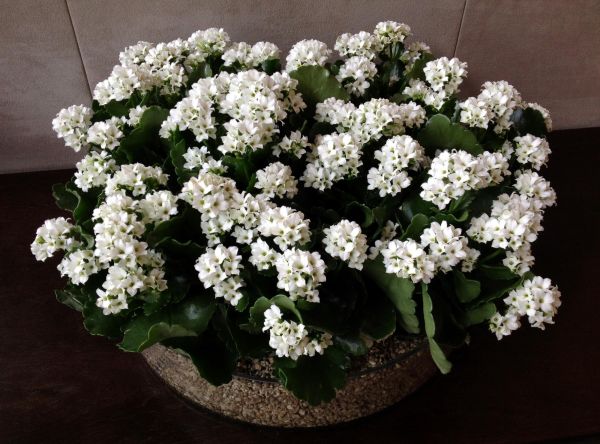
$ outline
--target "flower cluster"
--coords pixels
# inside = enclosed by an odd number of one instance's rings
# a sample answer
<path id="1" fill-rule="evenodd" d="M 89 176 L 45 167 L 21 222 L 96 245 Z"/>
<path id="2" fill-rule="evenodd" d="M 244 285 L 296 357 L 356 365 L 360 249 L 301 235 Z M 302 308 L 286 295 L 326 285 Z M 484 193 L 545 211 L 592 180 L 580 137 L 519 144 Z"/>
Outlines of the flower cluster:
<path id="1" fill-rule="evenodd" d="M 48 220 L 38 229 L 30 250 L 41 262 L 63 251 L 57 270 L 69 280 L 58 299 L 80 310 L 95 333 L 124 338 L 119 347 L 136 352 L 156 342 L 173 345 L 169 339 L 185 332 L 195 339 L 178 343 L 190 356 L 198 353 L 193 344 L 206 342 L 224 356 L 248 357 L 246 345 L 253 344 L 253 352 L 276 357 L 277 375 L 291 385 L 325 387 L 332 382 L 320 373 L 304 374 L 303 366 L 310 357 L 332 370 L 344 370 L 348 358 L 400 329 L 432 335 L 428 311 L 445 326 L 435 331 L 434 361 L 447 370 L 443 350 L 473 324 L 486 322 L 499 339 L 517 328 L 525 315 L 535 328 L 554 322 L 561 295 L 549 280 L 533 276 L 532 244 L 540 234 L 545 210 L 556 203 L 556 194 L 541 172 L 551 154 L 546 135 L 553 125 L 546 108 L 525 101 L 514 87 L 504 81 L 486 82 L 477 96 L 460 101 L 457 95 L 468 70 L 466 64 L 455 58 L 435 58 L 425 43 L 409 41 L 409 26 L 386 20 L 372 30 L 338 36 L 334 47 L 342 60 L 331 60 L 332 50 L 318 40 L 301 40 L 282 61 L 278 47 L 270 42 L 232 42 L 224 29 L 211 28 L 165 43 L 140 42 L 125 49 L 108 78 L 94 87 L 92 108 L 74 105 L 59 112 L 51 125 L 72 150 L 85 152 L 71 181 L 52 188 L 59 206 L 73 215 Z"/>
<path id="2" fill-rule="evenodd" d="M 237 305 L 243 296 L 240 289 L 244 285 L 243 281 L 240 277 L 240 271 L 243 267 L 240 262 L 242 257 L 238 254 L 238 247 L 231 247 L 227 248 L 222 245 L 218 245 L 215 249 L 207 249 L 203 255 L 199 257 L 194 267 L 198 272 L 198 278 L 203 284 L 205 288 L 209 288 L 214 287 L 215 297 L 222 297 L 233 306 Z"/>
<path id="3" fill-rule="evenodd" d="M 472 266 L 479 253 L 469 248 L 467 239 L 461 235 L 462 230 L 443 221 L 442 223 L 434 222 L 421 233 L 420 242 L 413 240 L 390 240 L 380 249 L 387 272 L 406 279 L 411 279 L 414 283 L 421 282 L 429 283 L 437 272 L 446 273 L 455 268 L 461 261 L 470 259 L 467 268 Z"/>
<path id="4" fill-rule="evenodd" d="M 311 338 L 305 325 L 291 321 L 283 320 L 283 315 L 280 309 L 277 305 L 273 305 L 264 312 L 265 320 L 263 330 L 269 332 L 269 344 L 275 351 L 277 357 L 288 357 L 295 361 L 301 356 L 313 356 L 316 354 L 323 354 L 326 348 L 332 345 L 332 338 L 330 334 L 324 333 L 317 337 Z"/>
<path id="5" fill-rule="evenodd" d="M 368 247 L 366 235 L 362 233 L 360 226 L 355 222 L 346 220 L 342 220 L 337 224 L 324 229 L 325 238 L 323 241 L 325 245 L 325 250 L 330 256 L 337 257 L 348 263 L 348 267 L 362 270 L 364 261 L 368 258 L 366 254 Z"/>
<path id="6" fill-rule="evenodd" d="M 455 58 L 449 59 L 446 56 L 441 58 L 427 62 L 423 70 L 425 80 L 411 79 L 407 87 L 403 90 L 403 94 L 405 94 L 414 100 L 419 101 L 436 110 L 440 110 L 450 97 L 457 93 L 460 85 L 466 76 L 467 72 L 467 64 Z"/>
<path id="7" fill-rule="evenodd" d="M 521 326 L 520 321 L 521 317 L 527 316 L 529 323 L 534 327 L 544 330 L 546 324 L 554 324 L 553 318 L 561 304 L 561 293 L 551 282 L 549 279 L 536 276 L 531 279 L 526 280 L 521 287 L 510 292 L 504 300 L 508 307 L 506 313 L 502 314 L 498 312 L 490 319 L 490 330 L 495 333 L 499 340 L 510 334 Z"/>
<path id="8" fill-rule="evenodd" d="M 408 135 L 393 137 L 387 140 L 383 147 L 379 150 L 375 151 L 374 155 L 375 159 L 379 162 L 378 166 L 370 169 L 367 177 L 369 190 L 378 190 L 380 196 L 395 195 L 410 185 L 412 180 L 408 174 L 407 170 L 418 170 L 425 161 L 425 156 L 422 147 L 413 139 Z"/>
<path id="9" fill-rule="evenodd" d="M 510 174 L 508 160 L 499 152 L 492 153 L 486 152 L 479 156 L 474 156 L 462 150 L 443 151 L 432 160 L 429 172 L 429 178 L 422 186 L 421 196 L 424 200 L 432 202 L 440 209 L 444 209 L 452 200 L 462 197 L 467 191 L 480 189 L 499 184 L 503 181 L 505 175 Z"/>

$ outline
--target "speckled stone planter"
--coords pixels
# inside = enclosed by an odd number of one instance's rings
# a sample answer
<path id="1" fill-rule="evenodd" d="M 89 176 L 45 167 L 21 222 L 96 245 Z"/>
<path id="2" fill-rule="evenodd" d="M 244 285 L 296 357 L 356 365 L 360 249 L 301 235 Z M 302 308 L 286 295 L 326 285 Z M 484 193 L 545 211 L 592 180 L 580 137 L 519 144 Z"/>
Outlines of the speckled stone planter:
<path id="1" fill-rule="evenodd" d="M 383 364 L 373 368 L 366 364 L 350 373 L 346 385 L 330 403 L 314 406 L 297 399 L 275 380 L 252 377 L 237 373 L 230 383 L 216 387 L 202 379 L 189 359 L 161 345 L 156 345 L 144 351 L 143 355 L 152 369 L 179 394 L 193 403 L 225 416 L 249 423 L 279 427 L 308 427 L 323 426 L 346 422 L 370 415 L 392 405 L 414 391 L 434 375 L 436 371 L 425 342 L 413 341 L 408 344 L 402 354 Z"/>

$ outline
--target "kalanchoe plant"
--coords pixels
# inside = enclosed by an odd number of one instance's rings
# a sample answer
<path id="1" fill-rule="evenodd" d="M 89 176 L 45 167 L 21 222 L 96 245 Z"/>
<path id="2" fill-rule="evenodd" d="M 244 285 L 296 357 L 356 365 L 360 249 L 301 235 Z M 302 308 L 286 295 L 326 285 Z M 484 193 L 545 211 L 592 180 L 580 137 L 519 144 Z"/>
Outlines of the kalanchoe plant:
<path id="1" fill-rule="evenodd" d="M 142 42 L 124 49 L 109 78 L 96 85 L 92 107 L 74 106 L 61 110 L 52 123 L 56 133 L 75 151 L 86 150 L 73 179 L 52 189 L 59 207 L 72 213 L 72 220 L 61 217 L 44 222 L 30 248 L 39 261 L 64 251 L 58 270 L 70 281 L 57 299 L 82 313 L 89 332 L 118 340 L 120 349 L 137 353 L 158 342 L 188 355 L 204 378 L 217 385 L 228 382 L 239 358 L 275 355 L 275 374 L 293 394 L 312 403 L 330 400 L 343 385 L 350 357 L 366 353 L 371 345 L 394 334 L 426 336 L 433 359 L 443 373 L 451 370 L 445 352 L 466 342 L 470 326 L 486 323 L 499 339 L 517 329 L 524 319 L 539 329 L 552 322 L 561 297 L 550 281 L 532 274 L 531 244 L 537 237 L 545 209 L 555 203 L 555 192 L 538 172 L 551 154 L 545 137 L 552 124 L 547 111 L 539 105 L 524 102 L 516 89 L 504 81 L 484 83 L 479 95 L 459 102 L 457 93 L 468 67 L 456 58 L 434 58 L 425 43 L 405 43 L 409 26 L 383 21 L 372 33 L 342 34 L 334 46 L 343 59 L 330 62 L 331 52 L 323 42 L 306 39 L 293 46 L 281 70 L 279 50 L 273 43 L 232 43 L 223 29 L 200 30 L 187 39 L 157 44 Z"/>

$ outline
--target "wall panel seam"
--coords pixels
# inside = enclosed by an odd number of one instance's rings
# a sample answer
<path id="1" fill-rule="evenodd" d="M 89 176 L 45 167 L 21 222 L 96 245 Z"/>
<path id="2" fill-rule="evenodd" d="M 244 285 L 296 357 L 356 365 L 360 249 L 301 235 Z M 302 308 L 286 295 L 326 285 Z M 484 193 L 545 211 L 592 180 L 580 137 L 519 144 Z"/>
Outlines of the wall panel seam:
<path id="1" fill-rule="evenodd" d="M 92 91 L 86 67 L 82 55 L 79 42 L 75 28 L 68 2 L 68 0 L 65 0 L 65 4 L 69 18 L 78 53 L 80 59 L 81 65 L 86 81 L 87 88 L 91 98 L 92 95 Z"/>
<path id="2" fill-rule="evenodd" d="M 462 29 L 463 25 L 468 1 L 470 0 L 465 0 L 461 17 L 461 19 L 458 30 L 455 45 L 453 56 L 454 57 L 456 57 L 457 50 L 460 36 Z"/>

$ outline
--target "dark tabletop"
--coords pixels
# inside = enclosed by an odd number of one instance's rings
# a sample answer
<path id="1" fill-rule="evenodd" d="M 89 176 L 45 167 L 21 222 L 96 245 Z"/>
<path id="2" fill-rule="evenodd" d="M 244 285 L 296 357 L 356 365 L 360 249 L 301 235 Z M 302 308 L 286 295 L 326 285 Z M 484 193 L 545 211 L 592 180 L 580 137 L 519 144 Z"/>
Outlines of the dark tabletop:
<path id="1" fill-rule="evenodd" d="M 71 171 L 61 171 L 0 176 L 0 442 L 118 443 L 122 442 L 201 443 L 335 443 L 340 442 L 515 443 L 574 438 L 571 442 L 600 442 L 600 321 L 599 266 L 600 128 L 554 132 L 549 138 L 553 153 L 549 168 L 544 171 L 558 193 L 558 207 L 548 209 L 542 234 L 534 246 L 537 274 L 548 277 L 559 286 L 564 300 L 554 325 L 543 331 L 526 327 L 499 342 L 488 332 L 474 337 L 470 347 L 453 357 L 454 369 L 448 376 L 436 376 L 430 383 L 394 407 L 372 417 L 343 426 L 313 431 L 290 431 L 260 428 L 233 422 L 193 408 L 177 398 L 149 369 L 140 355 L 122 352 L 103 338 L 89 336 L 83 328 L 79 314 L 56 302 L 52 291 L 63 286 L 54 263 L 36 263 L 28 250 L 36 229 L 46 218 L 59 216 L 50 193 L 51 184 L 68 179 Z"/>

